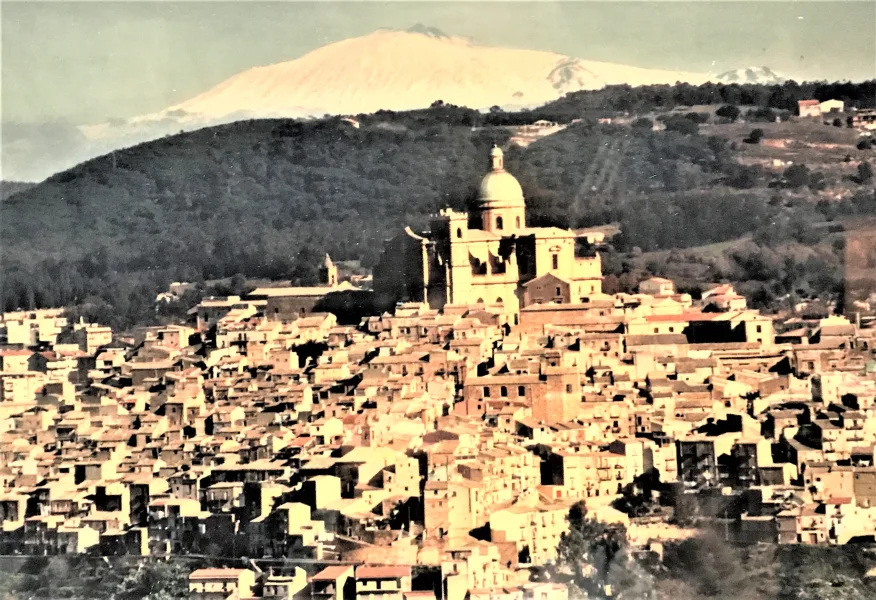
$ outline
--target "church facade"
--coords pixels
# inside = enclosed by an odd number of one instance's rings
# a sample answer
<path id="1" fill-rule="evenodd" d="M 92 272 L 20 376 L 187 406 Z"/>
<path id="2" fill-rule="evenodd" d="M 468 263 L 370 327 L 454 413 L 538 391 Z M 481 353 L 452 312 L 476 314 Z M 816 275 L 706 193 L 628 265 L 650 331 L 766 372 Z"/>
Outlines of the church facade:
<path id="1" fill-rule="evenodd" d="M 600 255 L 593 251 L 582 257 L 576 253 L 576 240 L 586 236 L 555 227 L 527 227 L 526 206 L 522 189 L 516 178 L 505 169 L 502 150 L 494 146 L 490 154 L 490 169 L 481 181 L 476 216 L 444 208 L 432 219 L 429 232 L 416 233 L 409 228 L 385 244 L 384 253 L 374 271 L 374 287 L 378 300 L 386 306 L 399 302 L 427 302 L 433 308 L 441 308 L 447 304 L 463 305 L 480 303 L 503 306 L 506 312 L 512 313 L 527 305 L 539 303 L 580 303 L 601 292 L 602 273 Z"/>

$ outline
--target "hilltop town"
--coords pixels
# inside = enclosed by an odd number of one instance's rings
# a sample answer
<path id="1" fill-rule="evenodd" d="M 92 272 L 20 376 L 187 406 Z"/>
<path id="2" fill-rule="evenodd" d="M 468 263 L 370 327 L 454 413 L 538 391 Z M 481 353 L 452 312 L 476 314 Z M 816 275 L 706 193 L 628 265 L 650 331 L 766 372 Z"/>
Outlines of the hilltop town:
<path id="1" fill-rule="evenodd" d="M 729 284 L 713 285 L 696 300 L 665 278 L 644 279 L 635 293 L 603 293 L 600 253 L 609 242 L 601 232 L 528 226 L 522 189 L 494 147 L 473 214 L 440 210 L 426 232 L 408 229 L 388 242 L 373 288 L 396 303 L 394 309 L 347 326 L 320 306 L 329 296 L 362 293 L 361 280 L 343 281 L 329 256 L 322 262 L 320 287 L 265 287 L 243 296 L 202 298 L 183 323 L 119 332 L 101 324 L 70 320 L 60 308 L 5 313 L 0 324 L 0 476 L 2 480 L 0 554 L 31 556 L 77 555 L 161 559 L 188 556 L 208 561 L 188 574 L 189 593 L 199 600 L 234 598 L 559 600 L 578 595 L 575 572 L 599 571 L 569 564 L 570 529 L 591 521 L 622 533 L 634 556 L 659 561 L 667 545 L 715 527 L 729 544 L 840 545 L 873 540 L 876 530 L 876 324 L 873 319 L 799 315 L 783 318 L 759 313 Z M 614 594 L 606 578 L 600 592 Z"/>

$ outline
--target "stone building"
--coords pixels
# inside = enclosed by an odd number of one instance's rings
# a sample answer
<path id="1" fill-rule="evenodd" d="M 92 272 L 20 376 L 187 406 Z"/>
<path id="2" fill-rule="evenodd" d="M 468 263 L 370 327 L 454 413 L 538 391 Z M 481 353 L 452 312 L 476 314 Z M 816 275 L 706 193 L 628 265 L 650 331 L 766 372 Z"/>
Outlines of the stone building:
<path id="1" fill-rule="evenodd" d="M 584 303 L 593 295 L 601 294 L 601 260 L 599 254 L 588 249 L 580 251 L 576 242 L 579 238 L 590 239 L 573 231 L 552 227 L 528 227 L 526 221 L 526 206 L 522 189 L 515 177 L 505 170 L 502 150 L 495 146 L 490 153 L 491 167 L 480 183 L 477 214 L 471 215 L 444 208 L 432 219 L 430 231 L 418 234 L 408 228 L 401 234 L 386 242 L 384 253 L 374 273 L 376 299 L 386 305 L 404 301 L 427 302 L 433 308 L 441 308 L 447 304 L 501 304 L 507 313 L 516 313 L 522 306 L 543 302 L 566 303 Z"/>

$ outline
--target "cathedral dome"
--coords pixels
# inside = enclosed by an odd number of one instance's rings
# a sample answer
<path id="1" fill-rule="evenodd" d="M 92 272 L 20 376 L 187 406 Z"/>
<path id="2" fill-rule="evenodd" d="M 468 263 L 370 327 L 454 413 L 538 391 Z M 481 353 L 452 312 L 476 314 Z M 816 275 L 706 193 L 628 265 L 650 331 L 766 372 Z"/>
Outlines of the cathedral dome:
<path id="1" fill-rule="evenodd" d="M 491 153 L 492 168 L 482 179 L 479 192 L 479 200 L 483 203 L 524 204 L 524 198 L 522 189 L 516 178 L 504 169 L 502 149 L 493 146 Z"/>

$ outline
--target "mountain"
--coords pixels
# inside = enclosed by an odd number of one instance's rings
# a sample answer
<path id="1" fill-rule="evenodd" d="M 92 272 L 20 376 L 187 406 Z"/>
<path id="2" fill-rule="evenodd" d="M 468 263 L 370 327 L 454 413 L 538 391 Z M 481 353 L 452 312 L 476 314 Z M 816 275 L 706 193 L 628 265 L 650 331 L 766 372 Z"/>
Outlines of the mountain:
<path id="1" fill-rule="evenodd" d="M 747 67 L 728 71 L 718 74 L 713 78 L 714 82 L 722 84 L 749 84 L 772 85 L 781 85 L 788 79 L 771 70 L 769 67 Z"/>
<path id="2" fill-rule="evenodd" d="M 294 60 L 247 70 L 189 100 L 159 113 L 158 118 L 169 116 L 222 119 L 235 114 L 246 113 L 263 117 L 298 117 L 307 115 L 371 113 L 380 110 L 408 110 L 427 107 L 436 100 L 476 109 L 486 109 L 495 105 L 540 105 L 573 91 L 598 88 L 614 83 L 637 85 L 683 81 L 699 83 L 706 79 L 702 74 L 645 69 L 579 59 L 550 52 L 480 45 L 466 38 L 448 35 L 434 28 L 418 25 L 406 31 L 385 30 L 327 45 Z"/>
<path id="3" fill-rule="evenodd" d="M 481 45 L 467 38 L 449 35 L 436 28 L 418 24 L 407 30 L 381 29 L 364 36 L 347 39 L 318 48 L 295 60 L 248 69 L 188 100 L 158 112 L 126 120 L 81 126 L 77 129 L 92 152 L 81 159 L 179 132 L 254 118 L 308 118 L 332 115 L 372 113 L 381 110 L 401 111 L 428 107 L 436 101 L 482 110 L 495 106 L 508 110 L 536 107 L 575 91 L 598 89 L 611 84 L 641 85 L 682 81 L 697 84 L 705 81 L 705 74 L 649 69 L 602 62 L 590 61 L 551 52 Z"/>
<path id="4" fill-rule="evenodd" d="M 447 34 L 436 28 L 418 24 L 407 30 L 380 29 L 364 36 L 347 39 L 321 47 L 294 60 L 248 69 L 188 100 L 155 113 L 135 117 L 73 127 L 65 123 L 38 125 L 18 131 L 4 131 L 3 161 L 4 177 L 26 180 L 38 180 L 87 159 L 125 147 L 185 131 L 254 118 L 307 118 L 333 114 L 358 114 L 386 110 L 406 110 L 427 107 L 437 100 L 481 110 L 498 105 L 507 111 L 538 106 L 574 91 L 597 89 L 616 83 L 635 85 L 684 81 L 695 84 L 706 80 L 703 74 L 666 70 L 656 70 L 581 59 L 552 52 L 481 45 L 469 39 Z"/>
<path id="5" fill-rule="evenodd" d="M 357 114 L 388 110 L 398 111 L 425 108 L 437 100 L 481 110 L 497 105 L 501 107 L 539 106 L 573 91 L 602 88 L 606 84 L 623 83 L 638 85 L 684 81 L 698 84 L 706 79 L 702 74 L 647 69 L 583 60 L 550 52 L 480 45 L 466 38 L 448 35 L 437 29 L 419 24 L 406 31 L 383 29 L 364 36 L 340 41 L 317 49 L 295 60 L 246 70 L 195 97 L 158 113 L 133 119 L 126 125 L 135 127 L 169 120 L 176 123 L 211 123 L 248 117 L 257 118 L 292 118 L 330 114 Z M 103 125 L 96 128 L 84 128 L 85 135 L 102 136 L 109 127 Z"/>

